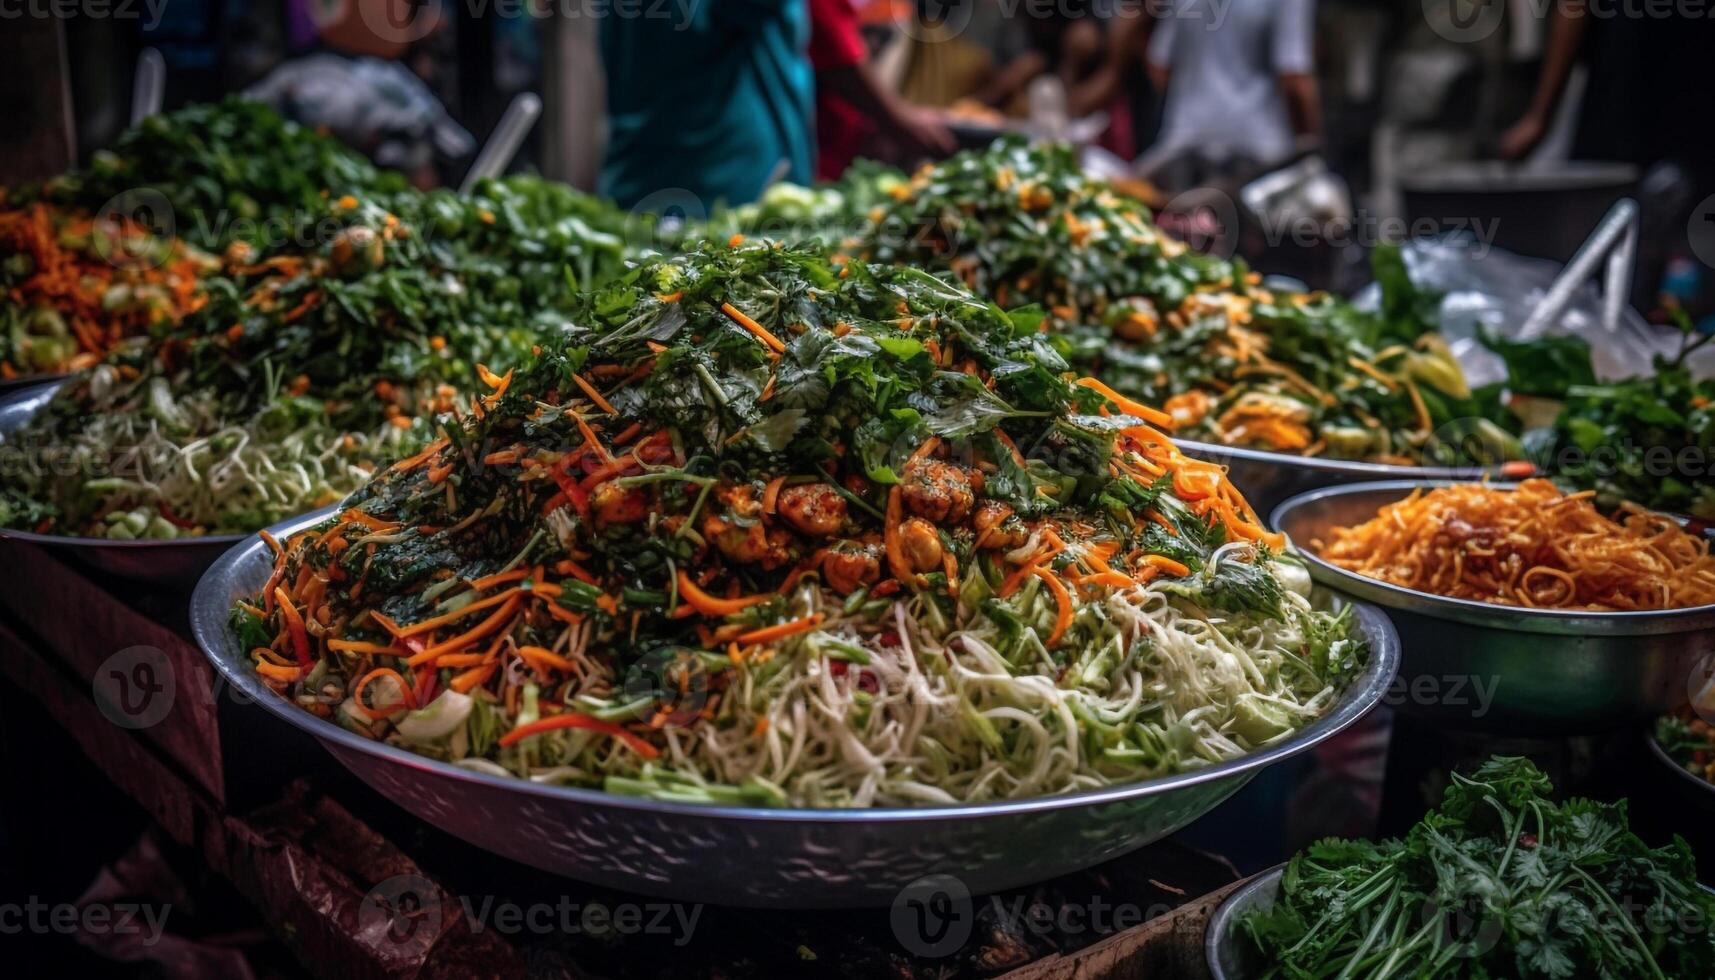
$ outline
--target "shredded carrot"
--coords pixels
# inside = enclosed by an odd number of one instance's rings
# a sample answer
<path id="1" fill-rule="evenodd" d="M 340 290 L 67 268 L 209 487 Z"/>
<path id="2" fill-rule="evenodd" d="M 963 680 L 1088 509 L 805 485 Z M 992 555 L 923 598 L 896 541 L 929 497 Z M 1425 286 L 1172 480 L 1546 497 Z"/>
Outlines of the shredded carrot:
<path id="1" fill-rule="evenodd" d="M 816 613 L 811 615 L 777 625 L 761 628 L 740 634 L 736 640 L 744 645 L 767 643 L 810 631 L 818 627 L 825 617 L 824 613 Z"/>
<path id="2" fill-rule="evenodd" d="M 302 668 L 294 666 L 285 666 L 266 661 L 258 661 L 255 665 L 256 672 L 270 679 L 285 682 L 293 682 L 299 680 L 303 674 Z"/>
<path id="3" fill-rule="evenodd" d="M 682 568 L 677 577 L 679 595 L 689 605 L 697 611 L 705 615 L 723 617 L 735 614 L 745 609 L 774 598 L 773 594 L 759 594 L 728 599 L 722 599 L 712 596 L 697 586 Z"/>
<path id="4" fill-rule="evenodd" d="M 516 569 L 502 572 L 483 577 L 470 582 L 471 588 L 477 592 L 482 592 L 499 585 L 522 580 L 531 576 L 531 571 L 527 569 Z"/>
<path id="5" fill-rule="evenodd" d="M 340 652 L 362 653 L 364 654 L 400 656 L 400 651 L 392 645 L 375 644 L 370 642 L 339 639 L 328 640 L 328 648 Z"/>
<path id="6" fill-rule="evenodd" d="M 634 751 L 647 759 L 659 758 L 659 750 L 652 744 L 616 724 L 600 720 L 585 714 L 568 712 L 541 719 L 514 728 L 498 739 L 500 747 L 508 747 L 528 737 L 550 731 L 566 728 L 580 728 L 600 732 L 620 739 Z"/>
<path id="7" fill-rule="evenodd" d="M 586 583 L 593 585 L 598 584 L 598 579 L 591 573 L 578 564 L 570 559 L 562 559 L 555 564 L 555 572 L 562 575 L 570 575 Z"/>
<path id="8" fill-rule="evenodd" d="M 991 431 L 1009 452 L 1017 465 L 1022 468 L 1027 468 L 1027 462 L 1015 443 L 1001 428 L 997 427 Z"/>
<path id="9" fill-rule="evenodd" d="M 283 586 L 277 586 L 273 592 L 281 612 L 300 667 L 307 668 L 313 663 L 304 622 L 298 611 L 293 605 Z"/>
<path id="10" fill-rule="evenodd" d="M 407 664 L 414 667 L 422 663 L 432 661 L 441 654 L 459 649 L 484 636 L 515 615 L 520 604 L 519 594 L 515 591 L 506 596 L 506 600 L 495 612 L 471 629 L 452 638 L 427 647 L 407 660 Z"/>
<path id="11" fill-rule="evenodd" d="M 451 690 L 461 694 L 467 693 L 473 688 L 485 683 L 498 670 L 498 664 L 493 663 L 482 666 L 477 666 L 454 676 L 448 685 Z"/>
<path id="12" fill-rule="evenodd" d="M 535 646 L 521 646 L 516 649 L 521 657 L 534 666 L 539 667 L 544 664 L 552 668 L 572 673 L 577 672 L 577 665 L 572 661 L 543 647 Z"/>
<path id="13" fill-rule="evenodd" d="M 436 658 L 433 665 L 436 668 L 450 668 L 469 667 L 483 664 L 487 660 L 483 653 L 453 653 L 451 654 L 443 654 Z"/>
<path id="14" fill-rule="evenodd" d="M 764 344 L 777 354 L 785 352 L 785 344 L 754 320 L 745 314 L 730 303 L 723 303 L 721 308 L 724 313 L 760 339 Z"/>
<path id="15" fill-rule="evenodd" d="M 1174 423 L 1172 416 L 1168 414 L 1121 395 L 1105 384 L 1093 378 L 1086 377 L 1078 380 L 1075 384 L 1095 391 L 1116 404 L 1125 413 L 1142 419 L 1161 428 L 1171 429 Z"/>
<path id="16" fill-rule="evenodd" d="M 1033 573 L 1043 580 L 1056 600 L 1058 611 L 1054 628 L 1045 645 L 1051 647 L 1056 646 L 1064 635 L 1073 620 L 1074 609 L 1070 595 L 1057 574 L 1044 566 L 1034 566 Z"/>
<path id="17" fill-rule="evenodd" d="M 1149 565 L 1163 572 L 1179 577 L 1184 577 L 1190 574 L 1189 568 L 1180 562 L 1162 555 L 1151 554 L 1144 557 L 1144 561 Z"/>
<path id="18" fill-rule="evenodd" d="M 607 415 L 618 415 L 617 411 L 600 393 L 597 389 L 580 375 L 574 373 L 571 378 L 577 384 L 596 406 L 603 410 Z"/>
<path id="19" fill-rule="evenodd" d="M 352 690 L 351 697 L 356 710 L 373 720 L 388 717 L 402 710 L 414 709 L 416 706 L 411 688 L 397 670 L 385 667 L 379 667 L 371 670 L 360 678 Z M 381 677 L 391 678 L 397 686 L 400 694 L 400 701 L 387 708 L 373 708 L 364 700 L 364 692 L 373 681 Z"/>
<path id="20" fill-rule="evenodd" d="M 497 594 L 473 601 L 457 609 L 400 628 L 396 634 L 402 638 L 429 632 L 483 609 L 489 608 L 517 595 L 516 589 Z"/>

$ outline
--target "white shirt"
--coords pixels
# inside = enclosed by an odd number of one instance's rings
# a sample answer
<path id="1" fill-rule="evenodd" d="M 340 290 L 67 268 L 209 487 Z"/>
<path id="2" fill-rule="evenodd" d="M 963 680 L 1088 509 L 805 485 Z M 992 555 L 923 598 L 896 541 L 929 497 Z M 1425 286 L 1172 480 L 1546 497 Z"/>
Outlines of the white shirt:
<path id="1" fill-rule="evenodd" d="M 1172 147 L 1195 146 L 1214 159 L 1240 155 L 1268 164 L 1290 156 L 1294 142 L 1288 111 L 1278 80 L 1280 75 L 1313 73 L 1314 0 L 1173 0 L 1172 12 L 1155 27 L 1147 52 L 1151 63 L 1170 72 L 1160 143 Z"/>

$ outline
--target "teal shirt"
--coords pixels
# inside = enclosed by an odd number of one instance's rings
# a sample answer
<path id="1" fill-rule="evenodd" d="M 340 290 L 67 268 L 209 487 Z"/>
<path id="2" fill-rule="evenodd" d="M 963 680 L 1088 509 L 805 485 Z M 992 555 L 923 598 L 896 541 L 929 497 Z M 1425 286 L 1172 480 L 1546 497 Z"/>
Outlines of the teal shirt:
<path id="1" fill-rule="evenodd" d="M 599 191 L 628 209 L 645 200 L 657 211 L 673 207 L 712 209 L 719 200 L 732 205 L 754 201 L 773 177 L 808 184 L 813 176 L 813 74 L 807 58 L 808 14 L 805 0 L 640 0 L 642 16 L 608 16 L 601 19 L 601 46 L 607 81 L 609 140 Z"/>

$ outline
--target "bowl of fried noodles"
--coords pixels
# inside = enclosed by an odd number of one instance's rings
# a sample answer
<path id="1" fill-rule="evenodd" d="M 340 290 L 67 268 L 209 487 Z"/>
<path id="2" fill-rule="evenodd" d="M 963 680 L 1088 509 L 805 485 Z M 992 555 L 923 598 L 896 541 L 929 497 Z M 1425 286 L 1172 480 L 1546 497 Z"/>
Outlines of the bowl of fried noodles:
<path id="1" fill-rule="evenodd" d="M 1386 608 L 1406 640 L 1394 698 L 1403 710 L 1436 718 L 1446 724 L 1479 730 L 1596 731 L 1649 717 L 1683 703 L 1700 647 L 1715 625 L 1715 561 L 1706 538 L 1673 517 L 1626 504 L 1611 513 L 1597 509 L 1590 491 L 1567 493 L 1546 479 L 1509 484 L 1432 481 L 1386 481 L 1327 488 L 1291 498 L 1273 512 L 1273 524 L 1290 537 L 1316 582 Z"/>

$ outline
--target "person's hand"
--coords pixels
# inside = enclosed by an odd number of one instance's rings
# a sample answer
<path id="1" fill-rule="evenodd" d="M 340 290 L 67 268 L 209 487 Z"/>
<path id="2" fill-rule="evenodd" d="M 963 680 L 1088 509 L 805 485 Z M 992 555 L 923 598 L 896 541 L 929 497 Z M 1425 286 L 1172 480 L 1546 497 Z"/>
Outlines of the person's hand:
<path id="1" fill-rule="evenodd" d="M 1499 153 L 1503 160 L 1519 160 L 1526 156 L 1539 144 L 1546 134 L 1547 126 L 1541 115 L 1533 112 L 1525 115 L 1501 135 L 1499 143 Z"/>
<path id="2" fill-rule="evenodd" d="M 940 113 L 928 108 L 909 105 L 903 105 L 898 112 L 895 121 L 895 135 L 906 151 L 913 154 L 938 158 L 951 154 L 957 147 L 957 141 Z"/>

